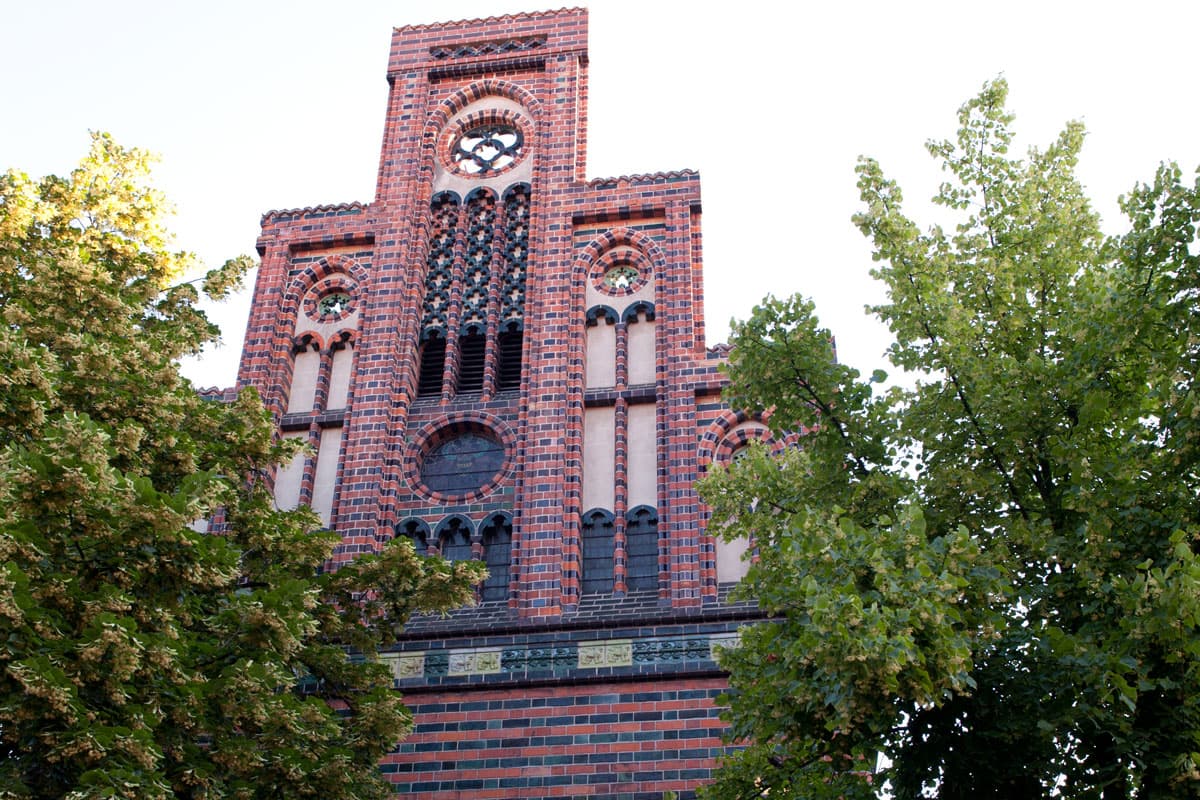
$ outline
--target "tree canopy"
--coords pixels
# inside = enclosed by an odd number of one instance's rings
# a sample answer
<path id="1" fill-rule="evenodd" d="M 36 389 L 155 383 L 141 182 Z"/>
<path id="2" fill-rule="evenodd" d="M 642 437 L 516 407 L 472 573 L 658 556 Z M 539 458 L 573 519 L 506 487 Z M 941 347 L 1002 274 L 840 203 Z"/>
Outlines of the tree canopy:
<path id="1" fill-rule="evenodd" d="M 0 178 L 0 627 L 0 798 L 380 798 L 388 795 L 376 763 L 405 732 L 411 720 L 377 655 L 413 611 L 444 609 L 469 601 L 480 567 L 419 556 L 402 540 L 335 572 L 321 572 L 339 536 L 323 531 L 311 510 L 276 511 L 263 479 L 289 453 L 252 390 L 243 390 L 234 404 L 204 401 L 178 372 L 177 358 L 196 351 L 218 333 L 196 306 L 200 291 L 179 278 L 193 265 L 190 256 L 170 251 L 162 197 L 148 184 L 149 157 L 96 134 L 90 153 L 69 176 L 35 180 L 12 170 Z M 209 273 L 201 288 L 216 297 L 236 283 L 250 262 L 240 257 Z M 197 533 L 196 520 L 221 519 L 217 534 Z"/>
<path id="2" fill-rule="evenodd" d="M 1200 797 L 1200 408 L 1196 373 L 1200 365 L 1200 188 L 1169 163 L 1123 198 L 1127 232 L 1106 238 L 1074 172 L 1085 131 L 1073 122 L 1048 146 L 1014 158 L 1005 82 L 997 79 L 961 108 L 957 139 L 928 143 L 947 176 L 934 200 L 957 225 L 923 230 L 903 212 L 901 189 L 868 157 L 857 166 L 863 209 L 854 220 L 870 241 L 889 300 L 869 310 L 887 323 L 894 337 L 886 356 L 912 380 L 887 389 L 880 370 L 868 378 L 834 360 L 830 331 L 821 328 L 810 301 L 766 299 L 734 332 L 728 398 L 735 407 L 767 409 L 776 438 L 804 428 L 800 446 L 773 457 L 765 447 L 705 480 L 715 532 L 752 538 L 756 560 L 739 591 L 757 599 L 772 620 L 743 631 L 740 648 L 725 651 L 731 736 L 747 745 L 721 772 L 708 797 L 872 797 L 885 782 L 895 798 L 1153 798 Z"/>

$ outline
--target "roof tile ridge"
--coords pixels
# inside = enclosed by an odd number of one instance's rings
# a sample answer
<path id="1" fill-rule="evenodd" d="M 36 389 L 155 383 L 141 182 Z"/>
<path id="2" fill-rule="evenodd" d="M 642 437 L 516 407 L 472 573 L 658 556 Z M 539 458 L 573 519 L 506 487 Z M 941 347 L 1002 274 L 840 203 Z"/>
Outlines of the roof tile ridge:
<path id="1" fill-rule="evenodd" d="M 586 182 L 588 186 L 625 182 L 630 183 L 636 183 L 667 179 L 699 176 L 699 171 L 692 169 L 678 169 L 680 170 L 661 171 L 650 173 L 631 174 L 612 177 L 593 178 Z"/>
<path id="2" fill-rule="evenodd" d="M 587 11 L 584 7 L 566 7 L 553 10 L 530 12 L 522 12 L 479 18 L 407 25 L 395 27 L 393 30 L 397 32 L 422 31 L 450 26 L 474 25 L 522 19 L 551 17 Z"/>
<path id="3" fill-rule="evenodd" d="M 367 210 L 371 204 L 357 201 L 286 209 L 272 209 L 263 214 L 261 223 L 265 224 L 272 219 L 282 216 L 292 216 L 309 213 L 325 213 L 334 211 Z"/>

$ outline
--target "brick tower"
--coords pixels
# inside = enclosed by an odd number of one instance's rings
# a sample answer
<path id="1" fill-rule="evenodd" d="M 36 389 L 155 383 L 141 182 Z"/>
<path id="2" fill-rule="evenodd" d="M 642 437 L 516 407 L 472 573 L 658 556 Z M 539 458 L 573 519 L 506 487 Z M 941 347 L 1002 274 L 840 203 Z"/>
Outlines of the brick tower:
<path id="1" fill-rule="evenodd" d="M 309 503 L 342 539 L 336 561 L 375 550 L 397 535 L 451 559 L 482 559 L 491 570 L 474 606 L 447 617 L 415 619 L 388 660 L 416 718 L 416 730 L 381 765 L 398 791 L 433 797 L 501 798 L 690 796 L 722 750 L 713 699 L 725 684 L 713 658 L 713 644 L 729 643 L 755 611 L 723 602 L 724 588 L 739 577 L 739 550 L 708 537 L 693 482 L 710 462 L 726 460 L 746 439 L 764 437 L 763 425 L 720 405 L 719 349 L 705 350 L 703 327 L 699 176 L 689 171 L 587 180 L 587 11 L 576 9 L 395 29 L 388 66 L 389 102 L 374 202 L 269 212 L 257 246 L 262 257 L 238 381 L 258 388 L 286 436 L 307 438 L 315 454 L 279 469 L 274 490 L 280 507 Z"/>

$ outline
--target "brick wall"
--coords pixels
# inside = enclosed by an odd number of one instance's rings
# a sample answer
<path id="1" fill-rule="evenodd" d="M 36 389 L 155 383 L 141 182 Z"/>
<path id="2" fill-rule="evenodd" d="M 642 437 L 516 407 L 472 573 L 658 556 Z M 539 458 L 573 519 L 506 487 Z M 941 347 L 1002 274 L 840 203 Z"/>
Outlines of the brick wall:
<path id="1" fill-rule="evenodd" d="M 737 627 L 758 617 L 752 605 L 729 606 L 694 480 L 755 431 L 719 402 L 721 350 L 704 349 L 700 177 L 688 170 L 588 180 L 586 173 L 587 13 L 569 10 L 395 29 L 388 66 L 388 105 L 374 201 L 268 212 L 257 246 L 262 257 L 238 381 L 258 388 L 285 433 L 339 448 L 330 524 L 343 538 L 332 565 L 381 548 L 396 535 L 418 535 L 431 550 L 490 560 L 489 536 L 505 525 L 507 574 L 476 606 L 443 618 L 415 619 L 388 658 L 417 715 L 417 730 L 382 765 L 399 791 L 438 797 L 660 797 L 669 790 L 687 798 L 722 750 L 713 700 L 723 684 L 713 645 L 733 641 Z M 503 453 L 502 466 L 475 488 L 432 489 L 423 482 L 424 458 L 461 434 L 485 437 Z M 610 474 L 612 540 L 611 579 L 584 584 L 581 536 L 585 479 Z M 613 323 L 612 387 L 585 383 L 589 308 Z M 519 307 L 515 322 L 522 331 L 519 388 L 497 388 L 499 313 Z M 297 347 L 320 352 L 313 410 L 286 413 Z M 466 318 L 487 336 L 481 389 L 461 386 Z M 608 464 L 589 463 L 584 448 L 585 415 L 596 408 L 612 416 Z M 354 353 L 345 408 L 328 408 L 335 347 Z M 517 156 L 498 167 L 462 143 L 475 137 L 507 136 Z M 419 393 L 423 348 L 430 337 L 444 337 L 444 363 L 429 362 L 442 391 Z M 518 184 L 530 193 L 528 221 L 514 228 L 503 198 Z M 329 464 L 327 453 L 308 460 L 298 486 L 301 503 L 316 496 L 316 463 Z M 320 317 L 322 292 L 350 294 L 353 311 Z M 637 291 L 604 293 L 611 268 L 632 270 Z M 470 215 L 480 192 L 490 193 L 496 216 L 488 223 Z M 632 562 L 629 528 L 650 551 Z"/>
<path id="2" fill-rule="evenodd" d="M 722 726 L 712 701 L 724 687 L 721 678 L 676 679 L 483 691 L 471 693 L 434 693 L 409 696 L 408 702 L 415 715 L 414 733 L 385 758 L 381 768 L 399 793 L 442 798 L 552 798 L 595 797 L 661 800 L 669 790 L 684 800 L 708 777 L 713 759 L 724 750 L 719 736 Z"/>

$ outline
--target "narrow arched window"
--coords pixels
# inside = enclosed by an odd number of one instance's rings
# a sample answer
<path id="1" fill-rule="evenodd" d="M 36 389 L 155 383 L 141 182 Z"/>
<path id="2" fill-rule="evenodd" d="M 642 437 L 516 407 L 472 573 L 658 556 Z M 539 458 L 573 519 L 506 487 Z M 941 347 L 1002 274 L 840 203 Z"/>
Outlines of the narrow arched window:
<path id="1" fill-rule="evenodd" d="M 458 516 L 452 516 L 442 521 L 438 526 L 438 543 L 441 556 L 451 561 L 463 561 L 472 559 L 471 534 L 470 524 L 465 518 Z"/>
<path id="2" fill-rule="evenodd" d="M 421 349 L 418 385 L 418 397 L 436 396 L 441 394 L 443 373 L 445 363 L 446 345 L 445 339 L 433 333 L 424 343 Z"/>
<path id="3" fill-rule="evenodd" d="M 510 516 L 504 513 L 497 513 L 486 519 L 482 528 L 482 541 L 484 549 L 484 559 L 489 571 L 488 578 L 484 581 L 481 592 L 482 601 L 500 601 L 508 599 L 511 564 L 511 548 L 512 528 Z"/>
<path id="4" fill-rule="evenodd" d="M 607 594 L 613 592 L 614 576 L 614 514 L 603 509 L 593 509 L 583 514 L 581 522 L 581 535 L 583 556 L 581 588 L 583 594 Z"/>
<path id="5" fill-rule="evenodd" d="M 310 336 L 306 336 L 303 342 L 295 348 L 292 379 L 288 400 L 287 413 L 304 413 L 313 411 L 321 361 L 318 345 Z"/>
<path id="6" fill-rule="evenodd" d="M 653 384 L 656 380 L 655 313 L 653 304 L 642 301 L 625 310 L 624 317 L 627 325 L 628 375 L 628 384 L 633 385 Z"/>
<path id="7" fill-rule="evenodd" d="M 485 337 L 482 333 L 474 332 L 468 332 L 459 337 L 459 363 L 458 392 L 481 391 L 483 384 L 485 365 L 485 358 L 486 342 Z"/>
<path id="8" fill-rule="evenodd" d="M 655 509 L 643 505 L 630 510 L 626 517 L 626 553 L 627 569 L 626 584 L 629 591 L 658 589 L 658 519 Z"/>
<path id="9" fill-rule="evenodd" d="M 425 296 L 422 310 L 420 359 L 418 377 L 418 396 L 436 396 L 441 394 L 446 355 L 446 335 L 453 278 L 458 219 L 458 198 L 453 192 L 442 192 L 433 198 L 431 204 L 431 222 L 427 249 L 425 280 Z"/>
<path id="10" fill-rule="evenodd" d="M 497 340 L 497 389 L 501 391 L 509 389 L 519 388 L 522 370 L 521 365 L 523 342 L 523 332 L 519 323 L 513 322 L 508 325 L 506 330 L 502 331 Z"/>
<path id="11" fill-rule="evenodd" d="M 353 343 L 345 339 L 333 348 L 328 399 L 326 403 L 326 409 L 338 409 L 345 408 L 348 403 L 352 372 L 353 354 Z"/>
<path id="12" fill-rule="evenodd" d="M 411 518 L 398 525 L 397 535 L 408 539 L 412 542 L 416 552 L 423 555 L 427 553 L 430 534 L 429 525 L 422 520 Z"/>

